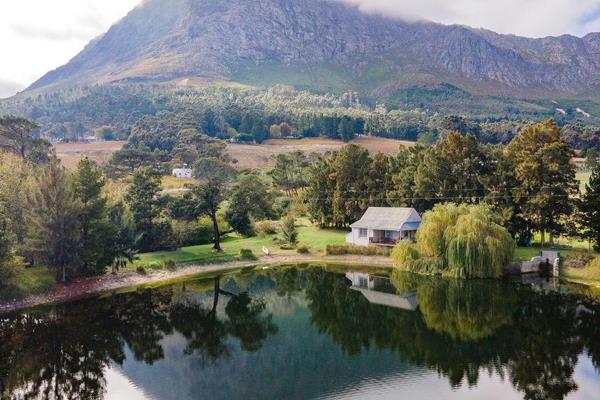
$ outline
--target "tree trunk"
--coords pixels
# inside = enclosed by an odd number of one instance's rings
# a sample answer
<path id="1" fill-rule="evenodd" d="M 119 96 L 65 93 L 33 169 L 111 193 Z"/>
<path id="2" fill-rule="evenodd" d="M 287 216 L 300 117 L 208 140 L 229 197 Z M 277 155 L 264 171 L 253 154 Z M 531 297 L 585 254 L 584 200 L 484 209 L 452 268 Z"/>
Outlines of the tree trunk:
<path id="1" fill-rule="evenodd" d="M 541 242 L 540 242 L 542 250 L 545 246 L 545 231 L 542 227 L 541 232 Z"/>
<path id="2" fill-rule="evenodd" d="M 216 277 L 215 279 L 214 277 L 214 292 L 213 305 L 211 313 L 214 315 L 216 311 L 218 305 L 220 290 L 220 277 Z"/>
<path id="3" fill-rule="evenodd" d="M 65 284 L 66 284 L 66 266 L 63 265 L 62 268 L 62 283 Z"/>
<path id="4" fill-rule="evenodd" d="M 554 248 L 554 235 L 553 231 L 550 231 L 549 234 L 549 243 L 551 248 Z"/>
<path id="5" fill-rule="evenodd" d="M 217 218 L 216 214 L 211 214 L 211 219 L 213 224 L 214 242 L 213 250 L 217 252 L 222 252 L 222 249 L 220 245 L 220 235 Z"/>

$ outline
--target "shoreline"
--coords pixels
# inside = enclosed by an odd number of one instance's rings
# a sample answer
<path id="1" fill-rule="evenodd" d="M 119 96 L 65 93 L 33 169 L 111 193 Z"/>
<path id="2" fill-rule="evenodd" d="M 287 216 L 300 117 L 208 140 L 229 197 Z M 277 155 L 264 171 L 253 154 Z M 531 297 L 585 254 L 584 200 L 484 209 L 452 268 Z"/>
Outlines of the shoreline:
<path id="1" fill-rule="evenodd" d="M 348 255 L 349 256 L 322 256 L 299 255 L 295 256 L 264 256 L 252 261 L 243 260 L 220 263 L 187 265 L 173 271 L 165 270 L 154 271 L 146 275 L 130 272 L 115 275 L 107 274 L 102 276 L 79 279 L 68 285 L 59 284 L 50 292 L 28 295 L 18 300 L 0 302 L 0 315 L 6 314 L 24 309 L 47 305 L 58 304 L 91 297 L 124 289 L 138 287 L 146 285 L 163 283 L 168 284 L 168 280 L 187 278 L 206 273 L 215 273 L 260 266 L 272 266 L 299 263 L 320 263 L 369 266 L 384 268 L 392 268 L 392 262 L 389 257 Z"/>

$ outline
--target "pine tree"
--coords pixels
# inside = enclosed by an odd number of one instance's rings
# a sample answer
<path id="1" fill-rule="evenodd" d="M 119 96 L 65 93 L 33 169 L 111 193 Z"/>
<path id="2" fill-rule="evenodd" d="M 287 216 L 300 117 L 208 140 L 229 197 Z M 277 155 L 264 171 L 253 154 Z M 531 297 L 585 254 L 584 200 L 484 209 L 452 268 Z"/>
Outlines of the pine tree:
<path id="1" fill-rule="evenodd" d="M 79 268 L 81 273 L 86 275 L 93 274 L 102 274 L 112 261 L 109 249 L 109 242 L 115 233 L 107 219 L 107 201 L 102 192 L 105 185 L 105 179 L 98 165 L 86 157 L 79 162 L 72 180 L 72 190 L 75 198 L 79 203 L 80 211 L 78 216 L 80 233 L 79 253 Z"/>
<path id="2" fill-rule="evenodd" d="M 116 231 L 110 243 L 112 248 L 110 248 L 112 259 L 112 273 L 116 274 L 118 270 L 125 268 L 128 264 L 138 259 L 136 246 L 140 236 L 136 236 L 135 228 L 131 216 L 123 203 L 119 203 L 109 209 L 108 214 L 109 221 Z"/>
<path id="3" fill-rule="evenodd" d="M 78 238 L 79 227 L 78 222 L 78 215 L 79 211 L 72 193 L 69 189 L 67 173 L 54 153 L 51 157 L 48 165 L 42 169 L 36 179 L 35 185 L 29 198 L 30 211 L 29 216 L 29 234 L 26 242 L 27 252 L 34 260 L 38 259 L 43 263 L 56 270 L 57 279 L 65 283 L 67 279 L 67 273 L 69 268 L 75 265 L 77 260 Z"/>
<path id="4" fill-rule="evenodd" d="M 593 244 L 595 250 L 600 252 L 600 165 L 597 165 L 592 173 L 588 184 L 586 184 L 585 192 L 578 203 L 578 221 L 582 228 L 582 236 Z"/>

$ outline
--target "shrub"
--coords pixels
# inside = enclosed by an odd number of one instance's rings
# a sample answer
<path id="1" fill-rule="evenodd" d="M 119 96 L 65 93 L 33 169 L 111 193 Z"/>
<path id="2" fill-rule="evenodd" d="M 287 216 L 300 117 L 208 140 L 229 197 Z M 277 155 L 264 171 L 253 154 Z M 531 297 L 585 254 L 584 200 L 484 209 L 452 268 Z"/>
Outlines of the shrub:
<path id="1" fill-rule="evenodd" d="M 146 269 L 145 269 L 143 265 L 142 267 L 141 265 L 136 268 L 136 272 L 141 275 L 147 275 Z"/>
<path id="2" fill-rule="evenodd" d="M 163 263 L 165 269 L 172 271 L 176 269 L 176 263 L 174 260 L 170 259 L 165 259 Z"/>
<path id="3" fill-rule="evenodd" d="M 213 231 L 212 222 L 207 218 L 201 218 L 197 221 L 183 221 L 173 220 L 172 225 L 174 237 L 179 247 L 191 246 L 211 243 L 213 238 Z"/>
<path id="4" fill-rule="evenodd" d="M 248 260 L 253 261 L 258 259 L 254 254 L 252 250 L 248 249 L 241 249 L 240 252 L 240 258 L 243 260 Z"/>
<path id="5" fill-rule="evenodd" d="M 298 232 L 296 228 L 296 221 L 293 215 L 289 214 L 282 219 L 282 232 L 284 240 L 289 244 L 291 248 L 295 247 L 298 242 Z"/>
<path id="6" fill-rule="evenodd" d="M 339 245 L 327 245 L 326 250 L 326 255 L 353 255 L 376 256 L 389 256 L 391 250 L 387 248 L 372 246 L 359 246 L 351 244 L 343 244 Z"/>
<path id="7" fill-rule="evenodd" d="M 301 245 L 297 247 L 297 253 L 300 254 L 308 254 L 310 253 L 310 249 L 305 245 Z"/>
<path id="8" fill-rule="evenodd" d="M 265 237 L 269 235 L 272 235 L 278 232 L 278 225 L 274 222 L 266 220 L 262 220 L 264 221 L 259 221 L 255 223 L 255 230 L 257 234 L 261 237 Z"/>

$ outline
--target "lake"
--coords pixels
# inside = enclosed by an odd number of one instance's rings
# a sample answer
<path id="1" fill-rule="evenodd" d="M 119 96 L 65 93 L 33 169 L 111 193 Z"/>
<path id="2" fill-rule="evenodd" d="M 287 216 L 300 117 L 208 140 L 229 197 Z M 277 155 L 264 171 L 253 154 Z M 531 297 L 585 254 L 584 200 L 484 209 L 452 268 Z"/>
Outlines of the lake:
<path id="1" fill-rule="evenodd" d="M 212 278 L 196 278 L 152 289 L 137 289 L 0 317 L 0 398 L 163 399 L 566 399 L 597 399 L 600 395 L 600 306 L 586 289 L 535 279 L 528 282 L 470 281 L 442 280 L 369 269 L 313 266 L 293 266 L 274 269 L 259 269 Z"/>

